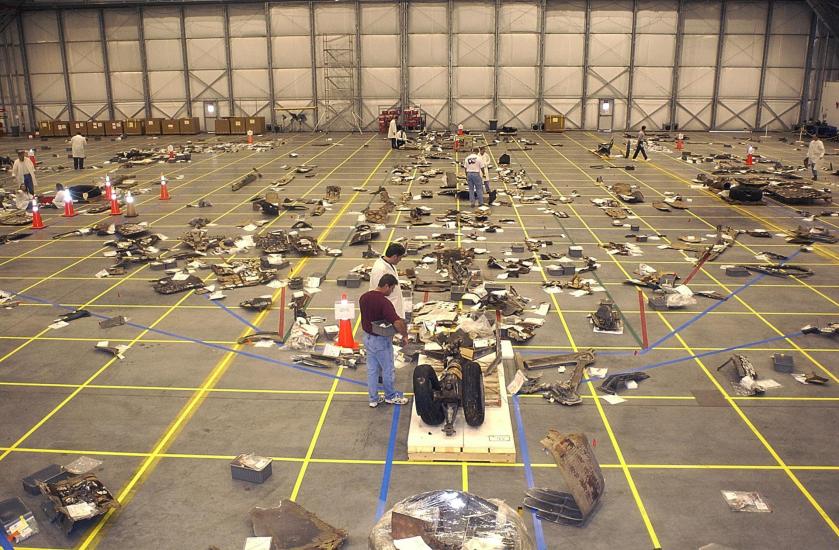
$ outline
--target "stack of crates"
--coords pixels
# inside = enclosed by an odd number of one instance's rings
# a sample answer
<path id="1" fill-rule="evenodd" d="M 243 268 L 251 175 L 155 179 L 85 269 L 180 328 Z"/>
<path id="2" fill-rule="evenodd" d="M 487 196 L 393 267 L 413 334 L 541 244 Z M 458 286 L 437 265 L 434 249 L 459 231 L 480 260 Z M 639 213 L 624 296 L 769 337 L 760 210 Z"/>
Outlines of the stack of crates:
<path id="1" fill-rule="evenodd" d="M 401 112 L 400 109 L 385 109 L 380 111 L 380 114 L 378 118 L 379 133 L 387 133 L 389 125 L 391 119 L 395 118 L 399 118 Z"/>
<path id="2" fill-rule="evenodd" d="M 415 130 L 422 130 L 425 125 L 424 116 L 420 108 L 414 107 L 405 110 L 404 113 L 402 125 L 406 131 Z"/>

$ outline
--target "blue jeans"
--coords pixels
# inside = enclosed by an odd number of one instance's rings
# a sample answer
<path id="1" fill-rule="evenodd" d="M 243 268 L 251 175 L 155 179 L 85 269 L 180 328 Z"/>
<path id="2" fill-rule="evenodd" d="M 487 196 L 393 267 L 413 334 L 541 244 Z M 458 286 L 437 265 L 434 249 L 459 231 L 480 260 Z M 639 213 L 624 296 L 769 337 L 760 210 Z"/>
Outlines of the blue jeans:
<path id="1" fill-rule="evenodd" d="M 368 391 L 369 402 L 376 402 L 378 398 L 378 378 L 381 373 L 386 399 L 392 399 L 401 396 L 394 388 L 395 370 L 393 345 L 390 337 L 374 335 L 364 332 L 364 343 L 366 351 L 366 356 Z"/>
<path id="2" fill-rule="evenodd" d="M 474 204 L 477 200 L 481 206 L 484 203 L 483 196 L 483 181 L 481 173 L 477 172 L 466 172 L 470 203 Z"/>
<path id="3" fill-rule="evenodd" d="M 33 179 L 31 174 L 23 174 L 23 183 L 26 190 L 29 194 L 34 196 L 35 192 L 34 188 Z"/>

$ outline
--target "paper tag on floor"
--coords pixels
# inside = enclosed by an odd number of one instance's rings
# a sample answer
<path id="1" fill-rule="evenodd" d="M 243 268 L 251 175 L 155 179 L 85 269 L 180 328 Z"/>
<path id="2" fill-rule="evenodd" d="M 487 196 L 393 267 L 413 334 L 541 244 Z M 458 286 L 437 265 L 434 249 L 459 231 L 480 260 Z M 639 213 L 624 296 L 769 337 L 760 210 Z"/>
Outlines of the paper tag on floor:
<path id="1" fill-rule="evenodd" d="M 608 371 L 608 368 L 589 367 L 588 370 L 590 378 L 605 378 Z"/>
<path id="2" fill-rule="evenodd" d="M 172 276 L 172 280 L 177 281 L 182 281 L 188 279 L 189 275 L 186 273 L 180 272 L 178 273 L 177 273 Z"/>
<path id="3" fill-rule="evenodd" d="M 59 329 L 65 327 L 69 325 L 70 324 L 64 321 L 58 321 L 49 325 L 48 328 L 53 329 Z"/>
<path id="4" fill-rule="evenodd" d="M 610 404 L 614 405 L 622 403 L 626 401 L 625 399 L 617 395 L 612 395 L 608 394 L 610 395 L 605 395 L 601 396 L 602 399 Z"/>
<path id="5" fill-rule="evenodd" d="M 265 348 L 269 348 L 274 346 L 275 342 L 273 340 L 267 339 L 263 339 L 265 340 L 257 340 L 253 343 L 254 347 Z"/>

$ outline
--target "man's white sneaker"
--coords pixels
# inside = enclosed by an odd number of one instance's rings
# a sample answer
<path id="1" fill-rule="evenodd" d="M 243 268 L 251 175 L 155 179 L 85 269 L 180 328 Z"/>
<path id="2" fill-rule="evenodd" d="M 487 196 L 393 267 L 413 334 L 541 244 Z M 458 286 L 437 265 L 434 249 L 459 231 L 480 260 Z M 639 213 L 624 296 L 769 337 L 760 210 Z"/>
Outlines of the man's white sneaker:
<path id="1" fill-rule="evenodd" d="M 378 396 L 377 401 L 370 401 L 369 403 L 369 407 L 374 408 L 378 407 L 380 403 L 384 402 L 384 398 L 382 396 Z"/>
<path id="2" fill-rule="evenodd" d="M 385 399 L 385 402 L 389 404 L 396 405 L 404 405 L 408 403 L 409 399 L 403 396 L 399 396 L 389 399 Z"/>

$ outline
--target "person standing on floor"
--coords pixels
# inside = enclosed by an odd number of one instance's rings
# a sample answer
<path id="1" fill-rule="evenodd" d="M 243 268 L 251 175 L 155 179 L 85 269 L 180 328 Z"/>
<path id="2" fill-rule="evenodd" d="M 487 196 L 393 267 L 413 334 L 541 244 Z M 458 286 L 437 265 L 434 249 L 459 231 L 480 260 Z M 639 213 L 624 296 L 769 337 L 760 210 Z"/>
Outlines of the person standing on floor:
<path id="1" fill-rule="evenodd" d="M 74 165 L 75 170 L 83 169 L 84 167 L 86 139 L 79 131 L 70 140 Z"/>
<path id="2" fill-rule="evenodd" d="M 486 146 L 482 146 L 480 149 L 480 155 L 481 159 L 484 164 L 484 167 L 482 171 L 483 184 L 485 193 L 489 196 L 491 192 L 490 187 L 490 177 L 489 168 L 491 163 L 491 159 L 488 151 Z M 488 202 L 492 203 L 491 198 Z"/>
<path id="3" fill-rule="evenodd" d="M 365 293 L 359 298 L 359 303 L 366 355 L 369 407 L 374 408 L 383 402 L 390 404 L 403 405 L 408 403 L 408 399 L 396 391 L 394 387 L 395 376 L 394 355 L 392 337 L 375 334 L 373 324 L 390 323 L 401 336 L 403 346 L 408 343 L 407 323 L 397 313 L 388 297 L 400 286 L 394 274 L 386 274 L 378 280 L 376 288 Z M 380 396 L 378 392 L 378 379 L 381 374 L 385 397 Z"/>
<path id="4" fill-rule="evenodd" d="M 392 117 L 389 123 L 388 133 L 388 137 L 391 141 L 391 145 L 392 149 L 397 149 L 397 143 L 398 131 L 396 117 Z"/>
<path id="5" fill-rule="evenodd" d="M 473 148 L 472 153 L 465 158 L 463 164 L 466 173 L 469 196 L 471 207 L 475 207 L 477 202 L 480 206 L 484 206 L 483 183 L 483 170 L 485 166 L 477 148 Z"/>
<path id="6" fill-rule="evenodd" d="M 637 135 L 637 144 L 632 158 L 635 160 L 640 152 L 641 152 L 645 160 L 649 160 L 646 151 L 646 136 L 645 132 L 647 126 L 643 125 Z"/>
<path id="7" fill-rule="evenodd" d="M 377 259 L 373 265 L 370 276 L 370 285 L 369 290 L 375 290 L 381 278 L 385 275 L 393 275 L 398 280 L 397 265 L 406 254 L 406 250 L 404 246 L 398 243 L 390 243 L 386 249 L 384 255 Z M 404 318 L 405 314 L 404 305 L 401 287 L 397 286 L 395 290 L 387 297 L 393 305 L 397 315 Z"/>
<path id="8" fill-rule="evenodd" d="M 36 179 L 35 174 L 35 168 L 30 158 L 28 158 L 23 150 L 18 150 L 18 158 L 14 161 L 12 169 L 12 174 L 20 188 L 24 190 L 31 196 L 35 196 Z"/>
<path id="9" fill-rule="evenodd" d="M 812 140 L 808 146 L 807 159 L 809 166 L 811 169 L 814 181 L 818 181 L 817 163 L 825 156 L 825 149 L 823 143 L 817 134 Z"/>

